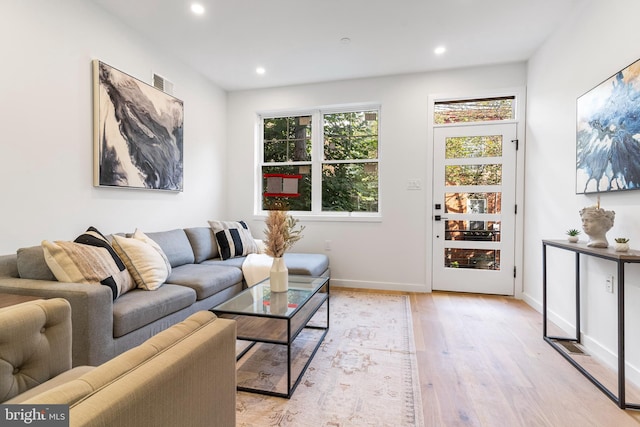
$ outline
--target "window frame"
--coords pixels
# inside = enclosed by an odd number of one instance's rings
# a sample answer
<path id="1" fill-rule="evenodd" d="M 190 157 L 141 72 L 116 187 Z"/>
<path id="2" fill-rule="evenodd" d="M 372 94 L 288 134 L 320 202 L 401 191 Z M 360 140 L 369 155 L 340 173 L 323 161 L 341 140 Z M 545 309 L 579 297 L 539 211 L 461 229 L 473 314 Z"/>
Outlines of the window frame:
<path id="1" fill-rule="evenodd" d="M 382 194 L 381 181 L 382 171 L 381 127 L 382 106 L 377 103 L 367 103 L 365 104 L 354 104 L 298 109 L 291 109 L 272 111 L 261 111 L 256 114 L 255 143 L 255 155 L 254 206 L 254 217 L 259 218 L 266 217 L 267 211 L 262 208 L 263 197 L 262 192 L 262 171 L 264 166 L 290 166 L 311 165 L 311 211 L 291 211 L 296 217 L 321 221 L 352 221 L 375 222 L 382 221 Z M 378 195 L 377 212 L 339 212 L 322 210 L 322 173 L 324 164 L 335 164 L 338 163 L 346 164 L 369 163 L 377 163 Z M 325 160 L 323 143 L 324 135 L 324 115 L 328 114 L 373 111 L 377 112 L 378 130 L 377 159 Z M 274 118 L 297 117 L 300 116 L 311 116 L 311 162 L 264 162 L 264 120 Z"/>

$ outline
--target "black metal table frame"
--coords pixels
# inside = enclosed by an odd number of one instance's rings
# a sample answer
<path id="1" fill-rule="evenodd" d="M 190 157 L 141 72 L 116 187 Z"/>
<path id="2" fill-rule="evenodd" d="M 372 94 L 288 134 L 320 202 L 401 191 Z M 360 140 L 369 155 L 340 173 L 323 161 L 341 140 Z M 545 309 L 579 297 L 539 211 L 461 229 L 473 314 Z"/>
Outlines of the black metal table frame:
<path id="1" fill-rule="evenodd" d="M 625 286 L 625 263 L 640 263 L 640 256 L 613 253 L 607 249 L 590 248 L 583 244 L 575 244 L 562 241 L 543 240 L 543 338 L 548 343 L 598 388 L 622 409 L 631 409 L 640 410 L 640 404 L 626 403 L 625 344 L 625 300 L 624 296 Z M 617 266 L 617 325 L 618 364 L 617 369 L 618 390 L 617 395 L 610 390 L 593 376 L 565 351 L 561 347 L 557 342 L 567 341 L 581 343 L 580 312 L 580 254 L 616 262 Z M 569 337 L 549 336 L 547 332 L 547 246 L 575 252 L 575 310 L 576 314 L 575 327 L 575 337 Z"/>
<path id="2" fill-rule="evenodd" d="M 258 337 L 250 336 L 237 336 L 238 340 L 248 341 L 251 343 L 236 356 L 236 362 L 240 360 L 250 349 L 258 343 L 264 343 L 287 346 L 287 393 L 242 386 L 237 386 L 237 391 L 243 391 L 278 397 L 290 398 L 299 384 L 303 376 L 327 334 L 329 330 L 330 320 L 330 283 L 328 279 L 327 282 L 318 288 L 296 312 L 291 317 L 283 316 L 273 315 L 268 318 L 272 319 L 287 320 L 287 342 L 276 340 L 262 339 Z M 309 329 L 322 330 L 323 332 L 293 385 L 291 384 L 292 370 L 292 359 L 291 348 L 293 343 L 297 337 L 304 329 Z M 297 331 L 292 331 L 291 323 L 295 315 L 321 290 L 326 286 L 326 297 L 308 314 Z M 310 326 L 308 323 L 325 303 L 327 305 L 326 314 L 326 326 Z M 259 313 L 245 313 L 226 311 L 220 311 L 215 309 L 211 309 L 215 314 L 254 317 L 266 317 Z"/>

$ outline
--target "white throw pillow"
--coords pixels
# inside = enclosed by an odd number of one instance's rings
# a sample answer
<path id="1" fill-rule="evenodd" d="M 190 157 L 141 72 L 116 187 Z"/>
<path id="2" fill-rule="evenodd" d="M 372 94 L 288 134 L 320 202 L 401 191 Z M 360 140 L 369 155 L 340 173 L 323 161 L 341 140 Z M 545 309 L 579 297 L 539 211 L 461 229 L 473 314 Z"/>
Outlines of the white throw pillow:
<path id="1" fill-rule="evenodd" d="M 167 268 L 168 274 L 169 275 L 171 274 L 172 268 L 167 256 L 157 242 L 156 242 L 141 231 L 136 229 L 132 237 L 145 242 L 152 246 L 162 257 L 164 261 Z"/>
<path id="2" fill-rule="evenodd" d="M 138 238 L 130 238 L 114 235 L 112 245 L 127 267 L 138 288 L 149 290 L 156 290 L 166 281 L 169 275 L 168 262 L 154 246 L 147 242 Z"/>

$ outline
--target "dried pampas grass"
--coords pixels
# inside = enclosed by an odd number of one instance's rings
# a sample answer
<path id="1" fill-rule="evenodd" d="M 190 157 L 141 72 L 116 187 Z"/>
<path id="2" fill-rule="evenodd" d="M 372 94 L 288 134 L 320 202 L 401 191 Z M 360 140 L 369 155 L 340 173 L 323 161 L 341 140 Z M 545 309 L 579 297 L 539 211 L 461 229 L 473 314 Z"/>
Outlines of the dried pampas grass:
<path id="1" fill-rule="evenodd" d="M 266 253 L 270 256 L 277 258 L 282 257 L 287 250 L 303 237 L 301 233 L 304 229 L 304 225 L 297 228 L 298 220 L 294 218 L 285 211 L 281 210 L 269 210 L 265 223 L 267 228 L 264 231 L 266 237 L 265 241 L 266 249 Z"/>

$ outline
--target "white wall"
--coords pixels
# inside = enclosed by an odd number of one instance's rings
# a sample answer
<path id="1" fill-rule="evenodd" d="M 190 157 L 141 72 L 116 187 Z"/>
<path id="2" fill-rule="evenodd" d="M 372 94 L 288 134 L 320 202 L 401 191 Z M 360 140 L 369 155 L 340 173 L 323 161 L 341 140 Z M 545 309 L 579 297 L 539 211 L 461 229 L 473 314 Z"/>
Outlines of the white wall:
<path id="1" fill-rule="evenodd" d="M 607 2 L 593 1 L 589 3 L 547 41 L 529 62 L 528 70 L 525 227 L 525 256 L 524 299 L 540 310 L 542 298 L 541 239 L 563 239 L 565 230 L 582 227 L 578 211 L 583 207 L 596 204 L 596 195 L 575 195 L 576 101 L 578 97 L 621 69 L 640 58 L 640 34 L 637 30 L 637 17 L 640 13 L 640 3 L 635 0 L 616 0 Z M 582 297 L 583 333 L 591 351 L 613 363 L 612 355 L 616 353 L 616 294 L 605 293 L 605 275 L 616 275 L 615 264 L 606 261 L 584 258 L 581 273 L 586 290 Z M 574 323 L 574 311 L 570 308 L 573 300 L 573 254 L 554 250 L 549 255 L 549 305 L 553 319 L 568 330 Z M 631 247 L 640 248 L 640 191 L 625 192 L 601 195 L 601 207 L 616 212 L 614 227 L 607 235 L 611 243 L 616 236 L 631 237 Z M 627 268 L 626 282 L 628 354 L 635 382 L 639 383 L 640 347 L 637 331 L 640 325 L 640 268 L 632 266 Z"/>
<path id="2" fill-rule="evenodd" d="M 207 225 L 205 220 L 224 215 L 226 136 L 226 93 L 173 59 L 162 54 L 153 46 L 91 3 L 82 1 L 10 0 L 0 4 L 0 40 L 2 56 L 0 71 L 1 132 L 0 151 L 0 254 L 13 253 L 18 247 L 39 244 L 42 239 L 72 239 L 90 225 L 94 225 L 106 233 L 139 229 L 153 231 L 179 227 Z M 153 71 L 174 82 L 176 96 L 185 102 L 184 143 L 184 193 L 97 188 L 92 187 L 93 144 L 92 139 L 92 59 L 99 59 L 148 83 Z"/>
<path id="3" fill-rule="evenodd" d="M 331 250 L 326 252 L 330 257 L 333 285 L 417 291 L 430 291 L 430 276 L 427 272 L 427 237 L 431 230 L 431 149 L 428 145 L 427 112 L 429 94 L 466 94 L 525 86 L 525 64 L 520 63 L 470 69 L 379 78 L 353 80 L 329 83 L 230 93 L 228 97 L 228 129 L 229 179 L 235 190 L 229 194 L 228 204 L 230 217 L 249 219 L 255 237 L 259 237 L 264 227 L 262 218 L 252 218 L 255 172 L 254 153 L 256 113 L 262 111 L 357 103 L 377 103 L 381 104 L 380 127 L 380 193 L 383 218 L 381 222 L 301 221 L 306 227 L 304 237 L 293 250 L 324 252 L 326 240 L 331 240 Z M 418 179 L 424 184 L 421 191 L 406 190 L 408 179 Z"/>

